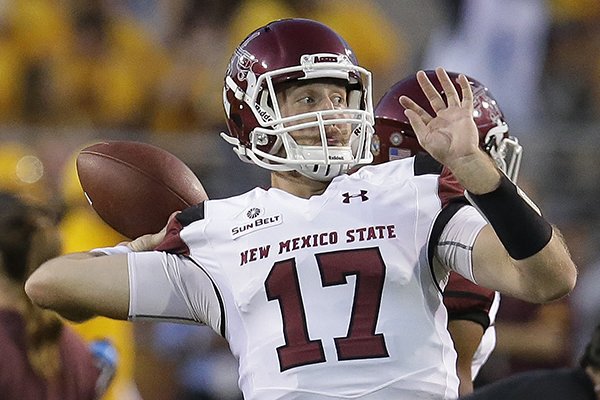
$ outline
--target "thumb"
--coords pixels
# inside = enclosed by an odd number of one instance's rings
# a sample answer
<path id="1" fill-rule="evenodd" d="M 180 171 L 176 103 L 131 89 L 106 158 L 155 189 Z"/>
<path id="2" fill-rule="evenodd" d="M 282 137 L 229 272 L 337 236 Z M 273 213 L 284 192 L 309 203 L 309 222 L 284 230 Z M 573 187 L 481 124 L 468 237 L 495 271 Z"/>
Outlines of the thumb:
<path id="1" fill-rule="evenodd" d="M 155 234 L 149 234 L 143 235 L 126 244 L 132 251 L 136 252 L 147 251 L 151 250 L 155 247 L 154 242 L 161 242 L 155 238 L 161 234 L 159 233 Z M 161 236 L 164 237 L 164 235 Z"/>
<path id="2" fill-rule="evenodd" d="M 170 215 L 166 224 L 160 231 L 156 233 L 143 235 L 128 243 L 125 244 L 134 251 L 147 251 L 154 250 L 163 240 L 167 234 L 167 230 L 170 225 L 172 221 L 180 211 L 176 211 Z"/>

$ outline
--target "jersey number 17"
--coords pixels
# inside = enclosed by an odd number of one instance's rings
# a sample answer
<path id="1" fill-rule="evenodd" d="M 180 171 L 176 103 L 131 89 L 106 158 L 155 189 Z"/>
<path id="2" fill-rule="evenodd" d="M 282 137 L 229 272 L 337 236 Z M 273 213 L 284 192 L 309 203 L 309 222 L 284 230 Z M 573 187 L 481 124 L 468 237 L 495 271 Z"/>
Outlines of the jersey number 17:
<path id="1" fill-rule="evenodd" d="M 356 280 L 352 309 L 347 336 L 334 338 L 338 360 L 350 360 L 388 357 L 384 334 L 375 333 L 380 307 L 386 268 L 378 247 L 315 254 L 323 287 L 348 284 L 347 277 L 354 275 Z M 281 311 L 285 344 L 277 348 L 277 352 L 281 371 L 304 365 L 326 362 L 322 341 L 318 339 L 312 341 L 309 337 L 304 306 L 301 293 L 295 259 L 291 258 L 274 264 L 265 282 L 268 301 L 278 300 Z"/>

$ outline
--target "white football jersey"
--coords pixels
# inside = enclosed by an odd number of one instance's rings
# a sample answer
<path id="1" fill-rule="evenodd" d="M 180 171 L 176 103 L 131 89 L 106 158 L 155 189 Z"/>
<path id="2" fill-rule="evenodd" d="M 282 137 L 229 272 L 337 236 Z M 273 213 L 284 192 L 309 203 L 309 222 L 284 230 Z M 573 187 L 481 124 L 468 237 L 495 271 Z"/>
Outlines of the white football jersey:
<path id="1" fill-rule="evenodd" d="M 496 337 L 495 322 L 497 313 L 499 308 L 501 295 L 496 291 L 493 302 L 489 312 L 490 325 L 485 330 L 480 343 L 473 357 L 471 372 L 472 371 L 472 379 L 474 380 L 483 366 L 488 360 L 496 345 Z"/>
<path id="2" fill-rule="evenodd" d="M 455 369 L 456 357 L 447 327 L 447 314 L 440 295 L 448 269 L 439 273 L 430 266 L 431 252 L 448 266 L 471 278 L 470 252 L 476 236 L 485 223 L 474 208 L 445 219 L 440 247 L 429 247 L 429 239 L 441 210 L 437 174 L 416 175 L 414 158 L 364 167 L 354 174 L 336 177 L 323 194 L 305 200 L 278 189 L 255 189 L 239 196 L 220 200 L 209 200 L 180 214 L 170 228 L 160 251 L 130 254 L 130 318 L 149 318 L 206 323 L 228 340 L 232 352 L 239 360 L 240 387 L 246 400 L 387 399 L 453 399 L 458 397 L 458 380 Z"/>

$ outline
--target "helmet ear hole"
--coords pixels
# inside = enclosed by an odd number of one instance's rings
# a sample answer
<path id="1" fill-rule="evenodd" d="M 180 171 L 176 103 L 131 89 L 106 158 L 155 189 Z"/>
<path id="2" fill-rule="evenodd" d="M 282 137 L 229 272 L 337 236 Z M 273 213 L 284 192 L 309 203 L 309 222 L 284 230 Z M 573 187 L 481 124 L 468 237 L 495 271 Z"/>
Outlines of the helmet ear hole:
<path id="1" fill-rule="evenodd" d="M 240 115 L 238 114 L 233 114 L 230 118 L 233 123 L 235 124 L 236 128 L 242 131 L 243 127 L 243 123 Z"/>
<path id="2" fill-rule="evenodd" d="M 348 106 L 351 108 L 364 108 L 364 103 L 363 94 L 361 90 L 357 88 L 353 88 L 352 87 L 348 88 Z"/>

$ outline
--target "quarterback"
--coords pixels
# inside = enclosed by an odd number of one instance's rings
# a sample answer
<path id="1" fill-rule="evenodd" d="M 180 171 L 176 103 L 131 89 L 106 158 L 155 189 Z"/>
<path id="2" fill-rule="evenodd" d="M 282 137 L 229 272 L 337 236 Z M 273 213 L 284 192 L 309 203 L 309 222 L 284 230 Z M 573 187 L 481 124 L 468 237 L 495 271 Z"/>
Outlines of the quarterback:
<path id="1" fill-rule="evenodd" d="M 406 96 L 400 100 L 423 148 L 453 173 L 478 209 L 468 205 L 452 215 L 445 213 L 436 197 L 438 175 L 424 173 L 414 157 L 362 168 L 350 175 L 349 169 L 373 161 L 370 149 L 374 121 L 370 72 L 360 66 L 348 44 L 327 26 L 311 20 L 289 19 L 276 21 L 254 31 L 237 47 L 225 75 L 223 98 L 229 133 L 222 134 L 242 160 L 272 170 L 272 189 L 257 188 L 232 198 L 206 201 L 171 217 L 164 230 L 119 246 L 59 257 L 44 264 L 27 282 L 26 291 L 34 302 L 78 321 L 98 314 L 119 319 L 149 319 L 205 324 L 227 339 L 231 350 L 239 362 L 239 384 L 246 400 L 389 399 L 457 399 L 456 355 L 447 327 L 447 315 L 440 291 L 451 270 L 476 283 L 528 301 L 543 302 L 565 296 L 575 285 L 576 269 L 558 232 L 539 214 L 478 146 L 471 88 L 462 74 L 459 94 L 443 69 L 435 70 L 447 96 L 447 104 L 422 70 L 416 76 L 436 115 L 429 114 Z"/>

